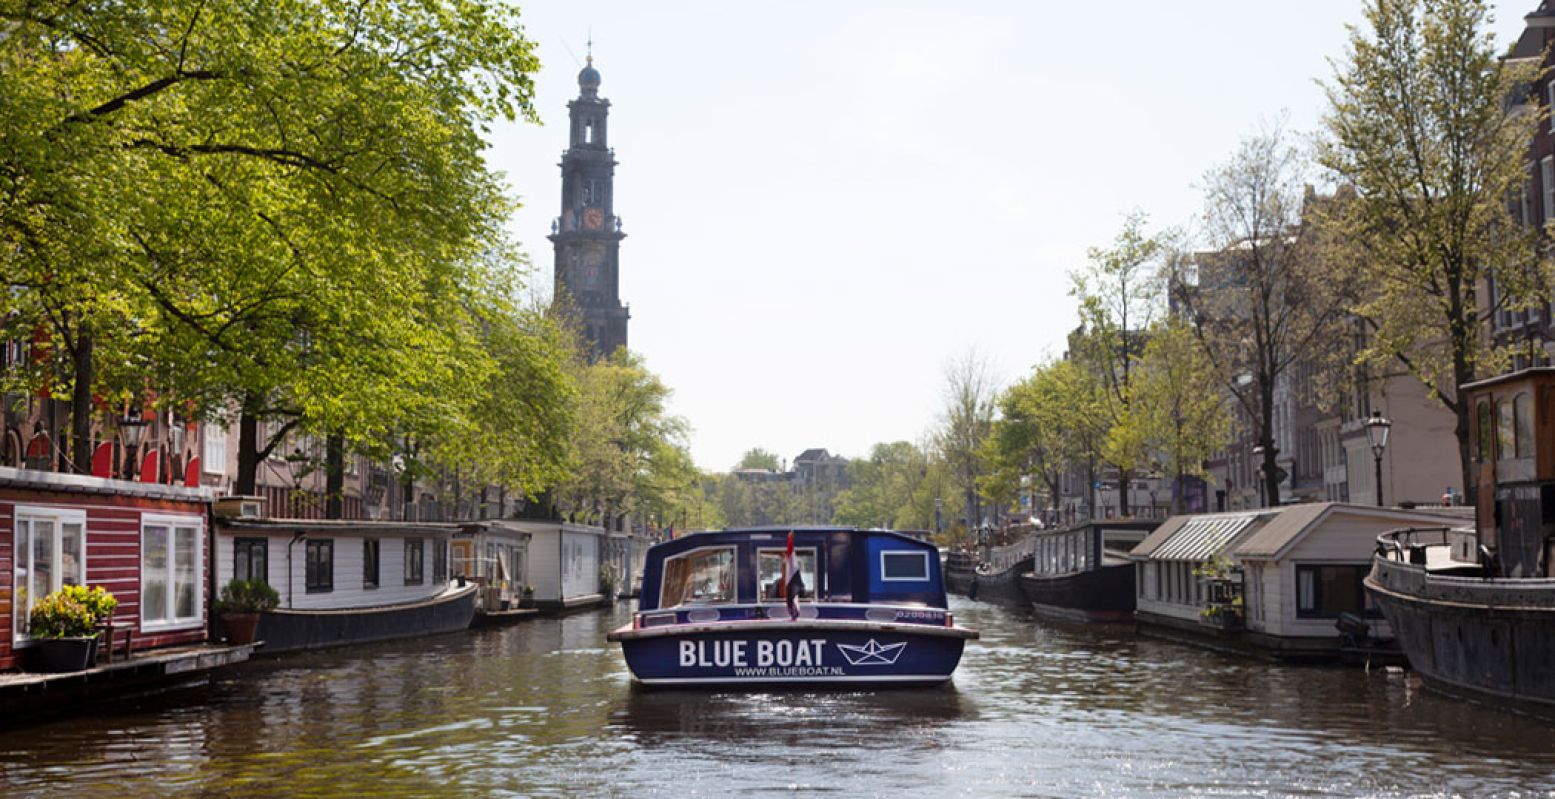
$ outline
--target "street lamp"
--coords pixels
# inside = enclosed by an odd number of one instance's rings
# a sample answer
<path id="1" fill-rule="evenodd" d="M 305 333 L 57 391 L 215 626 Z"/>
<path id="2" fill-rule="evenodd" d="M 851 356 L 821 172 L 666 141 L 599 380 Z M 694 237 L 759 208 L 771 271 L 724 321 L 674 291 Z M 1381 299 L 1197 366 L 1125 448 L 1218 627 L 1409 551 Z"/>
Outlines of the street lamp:
<path id="1" fill-rule="evenodd" d="M 1374 455 L 1376 503 L 1379 507 L 1383 506 L 1382 481 L 1382 457 L 1388 442 L 1391 421 L 1382 416 L 1380 409 L 1374 409 L 1371 416 L 1364 424 L 1369 445 Z"/>
<path id="2" fill-rule="evenodd" d="M 943 502 L 942 498 L 936 497 L 934 500 L 934 517 L 935 531 L 936 535 L 940 534 L 942 530 L 941 516 L 943 507 Z"/>
<path id="3" fill-rule="evenodd" d="M 139 407 L 131 406 L 118 423 L 125 448 L 125 461 L 124 474 L 126 480 L 134 480 L 135 460 L 147 423 L 143 418 Z"/>
<path id="4" fill-rule="evenodd" d="M 1263 469 L 1263 457 L 1266 450 L 1261 444 L 1251 448 L 1251 453 L 1257 464 L 1252 471 L 1256 476 L 1253 481 L 1257 487 L 1260 508 L 1267 506 L 1266 492 L 1267 490 L 1266 475 Z"/>

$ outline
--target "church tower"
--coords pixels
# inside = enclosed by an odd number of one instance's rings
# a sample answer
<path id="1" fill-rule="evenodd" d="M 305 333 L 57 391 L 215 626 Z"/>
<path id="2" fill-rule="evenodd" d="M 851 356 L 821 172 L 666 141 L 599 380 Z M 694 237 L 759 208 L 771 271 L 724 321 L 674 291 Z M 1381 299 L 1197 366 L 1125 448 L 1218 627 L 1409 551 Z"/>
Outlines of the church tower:
<path id="1" fill-rule="evenodd" d="M 554 245 L 555 302 L 569 302 L 596 359 L 627 345 L 628 310 L 619 300 L 619 243 L 625 237 L 620 220 L 613 212 L 614 151 L 608 147 L 607 122 L 610 102 L 597 96 L 601 78 L 589 55 L 587 64 L 578 76 L 580 95 L 568 104 L 570 119 L 569 147 L 562 155 L 562 215 L 553 222 L 550 238 Z"/>

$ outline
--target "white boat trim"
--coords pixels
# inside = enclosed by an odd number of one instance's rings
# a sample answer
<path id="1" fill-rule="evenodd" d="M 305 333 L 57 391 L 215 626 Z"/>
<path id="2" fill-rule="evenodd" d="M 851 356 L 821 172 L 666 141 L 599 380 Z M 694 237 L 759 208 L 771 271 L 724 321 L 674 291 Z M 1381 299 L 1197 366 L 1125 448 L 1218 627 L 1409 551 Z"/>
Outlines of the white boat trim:
<path id="1" fill-rule="evenodd" d="M 627 624 L 607 634 L 607 640 L 614 642 L 664 637 L 678 637 L 711 633 L 760 631 L 765 632 L 804 631 L 814 630 L 871 633 L 876 632 L 934 637 L 957 638 L 963 640 L 977 639 L 980 635 L 977 631 L 958 626 L 950 627 L 922 624 L 879 623 L 862 620 L 836 619 L 806 619 L 801 621 L 749 620 L 668 625 L 636 629 Z"/>
<path id="2" fill-rule="evenodd" d="M 951 680 L 951 675 L 947 673 L 928 675 L 890 675 L 868 676 L 863 675 L 802 677 L 699 677 L 638 679 L 644 685 L 677 684 L 782 683 L 808 683 L 827 682 L 850 683 L 911 682 L 946 681 Z"/>

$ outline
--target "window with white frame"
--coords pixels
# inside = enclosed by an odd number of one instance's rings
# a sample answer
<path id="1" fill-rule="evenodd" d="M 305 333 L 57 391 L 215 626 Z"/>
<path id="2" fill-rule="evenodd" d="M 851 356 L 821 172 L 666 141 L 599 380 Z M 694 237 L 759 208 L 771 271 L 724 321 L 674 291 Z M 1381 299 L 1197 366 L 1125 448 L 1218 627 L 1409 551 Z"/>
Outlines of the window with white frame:
<path id="1" fill-rule="evenodd" d="M 1555 157 L 1547 156 L 1540 161 L 1542 195 L 1543 199 L 1542 220 L 1545 224 L 1555 218 Z"/>
<path id="2" fill-rule="evenodd" d="M 1547 111 L 1553 113 L 1549 121 L 1550 126 L 1549 129 L 1552 134 L 1555 134 L 1555 79 L 1546 84 L 1547 96 Z"/>
<path id="3" fill-rule="evenodd" d="M 41 599 L 64 585 L 82 585 L 85 580 L 85 511 L 17 506 L 15 510 L 14 589 L 14 632 L 17 638 L 25 637 L 31 609 Z"/>
<path id="4" fill-rule="evenodd" d="M 199 577 L 202 551 L 202 521 L 196 517 L 148 515 L 142 516 L 141 535 L 141 618 L 143 627 L 149 627 L 197 624 L 201 621 L 202 589 Z"/>
<path id="5" fill-rule="evenodd" d="M 227 457 L 227 429 L 220 423 L 205 423 L 203 427 L 203 437 L 202 468 L 204 472 L 217 475 L 225 474 L 225 469 Z"/>

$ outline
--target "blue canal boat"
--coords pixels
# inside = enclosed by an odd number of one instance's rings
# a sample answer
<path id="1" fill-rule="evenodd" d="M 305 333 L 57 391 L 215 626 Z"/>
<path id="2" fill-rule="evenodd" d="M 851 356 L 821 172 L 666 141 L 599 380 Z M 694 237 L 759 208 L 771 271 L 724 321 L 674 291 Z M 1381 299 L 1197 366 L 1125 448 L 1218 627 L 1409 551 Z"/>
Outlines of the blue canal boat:
<path id="1" fill-rule="evenodd" d="M 961 657 L 965 641 L 979 636 L 975 631 L 955 625 L 947 605 L 937 549 L 929 543 L 892 531 L 842 528 L 732 530 L 696 533 L 653 546 L 647 553 L 639 607 L 631 623 L 609 633 L 608 640 L 620 642 L 629 668 L 642 684 L 657 686 L 820 684 L 932 685 L 949 680 Z"/>

